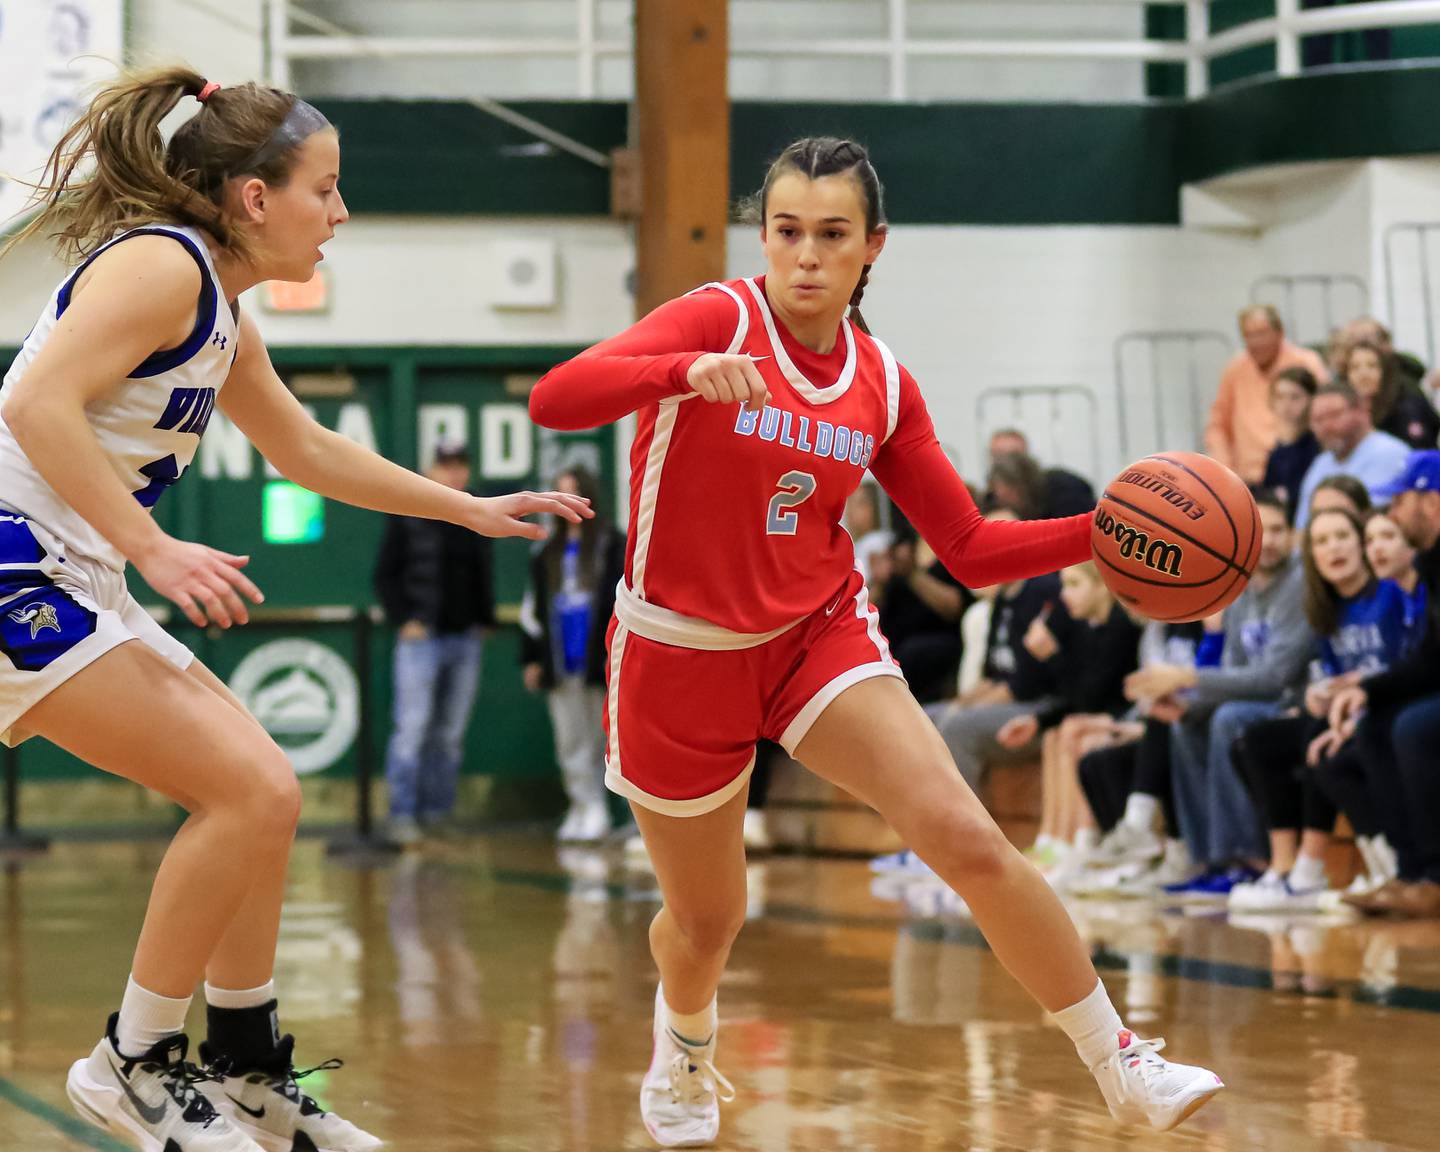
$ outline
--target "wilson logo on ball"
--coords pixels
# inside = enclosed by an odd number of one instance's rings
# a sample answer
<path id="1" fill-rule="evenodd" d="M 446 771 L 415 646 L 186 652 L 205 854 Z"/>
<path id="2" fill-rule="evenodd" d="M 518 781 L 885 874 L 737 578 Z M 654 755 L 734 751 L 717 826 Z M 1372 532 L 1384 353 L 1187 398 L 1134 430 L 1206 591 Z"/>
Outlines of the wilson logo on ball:
<path id="1" fill-rule="evenodd" d="M 1128 560 L 1135 560 L 1153 571 L 1178 578 L 1182 576 L 1181 569 L 1183 550 L 1180 545 L 1155 537 L 1124 522 L 1102 508 L 1096 508 L 1095 522 L 1101 533 L 1114 539 L 1121 557 Z"/>
<path id="2" fill-rule="evenodd" d="M 1206 514 L 1206 508 L 1198 503 L 1190 496 L 1160 477 L 1138 470 L 1129 470 L 1118 477 L 1116 483 L 1130 484 L 1153 493 L 1192 520 L 1197 521 Z"/>

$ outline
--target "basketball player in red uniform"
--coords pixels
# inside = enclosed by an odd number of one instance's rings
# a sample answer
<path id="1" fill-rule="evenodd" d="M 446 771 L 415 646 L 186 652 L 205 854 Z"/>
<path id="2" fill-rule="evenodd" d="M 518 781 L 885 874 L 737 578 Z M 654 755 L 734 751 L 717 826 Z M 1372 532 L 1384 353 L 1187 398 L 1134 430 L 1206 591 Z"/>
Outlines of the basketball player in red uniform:
<path id="1" fill-rule="evenodd" d="M 767 273 L 760 277 L 707 286 L 657 309 L 633 327 L 550 372 L 534 389 L 529 408 L 536 423 L 556 429 L 589 429 L 637 411 L 627 563 L 610 632 L 607 784 L 631 801 L 665 900 L 649 931 L 658 970 L 653 1059 L 641 1089 L 641 1114 L 654 1140 L 666 1147 L 704 1146 L 718 1136 L 719 1102 L 734 1093 L 715 1067 L 718 983 L 746 911 L 743 813 L 757 739 L 775 739 L 807 767 L 873 806 L 969 906 L 1000 961 L 1071 1036 L 1116 1119 L 1164 1130 L 1177 1125 L 1224 1086 L 1211 1071 L 1168 1062 L 1122 1025 L 1063 907 L 1041 876 L 1010 844 L 959 775 L 941 738 L 912 697 L 881 633 L 840 517 L 868 468 L 959 580 L 972 587 L 1027 578 L 1089 559 L 1089 517 L 1022 523 L 985 521 L 939 445 L 917 383 L 853 312 L 886 239 L 881 187 L 865 150 L 853 142 L 813 137 L 795 142 L 772 165 L 758 199 Z"/>

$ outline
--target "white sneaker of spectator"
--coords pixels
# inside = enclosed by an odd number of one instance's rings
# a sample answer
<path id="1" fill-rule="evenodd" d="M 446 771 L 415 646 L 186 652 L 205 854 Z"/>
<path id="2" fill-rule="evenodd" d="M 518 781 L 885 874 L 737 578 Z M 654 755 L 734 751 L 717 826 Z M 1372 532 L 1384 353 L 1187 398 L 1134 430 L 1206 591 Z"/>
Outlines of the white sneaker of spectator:
<path id="1" fill-rule="evenodd" d="M 1164 841 L 1152 831 L 1138 828 L 1122 820 L 1113 827 L 1101 840 L 1088 860 L 1090 866 L 1096 868 L 1109 868 L 1134 862 L 1152 863 L 1162 858 L 1165 850 Z"/>
<path id="2" fill-rule="evenodd" d="M 1118 884 L 1115 891 L 1117 895 L 1145 898 L 1159 892 L 1169 885 L 1182 883 L 1196 875 L 1197 871 L 1184 842 L 1180 840 L 1166 840 L 1163 856 L 1157 864 L 1135 876 Z"/>
<path id="3" fill-rule="evenodd" d="M 915 885 L 943 885 L 938 876 L 913 851 L 906 849 L 897 853 L 875 858 L 870 865 L 872 873 L 871 894 L 877 899 L 891 901 L 908 899 L 909 889 Z"/>
<path id="4" fill-rule="evenodd" d="M 1238 884 L 1230 891 L 1227 905 L 1234 910 L 1262 912 L 1297 912 L 1320 911 L 1321 896 L 1329 889 L 1322 876 L 1318 884 L 1292 883 L 1291 878 L 1268 869 L 1256 882 Z"/>
<path id="5" fill-rule="evenodd" d="M 1136 880 L 1153 870 L 1156 864 L 1152 861 L 1133 860 L 1104 868 L 1092 867 L 1087 869 L 1070 883 L 1068 891 L 1072 895 L 1085 897 L 1125 896 L 1121 889 L 1122 885 Z"/>

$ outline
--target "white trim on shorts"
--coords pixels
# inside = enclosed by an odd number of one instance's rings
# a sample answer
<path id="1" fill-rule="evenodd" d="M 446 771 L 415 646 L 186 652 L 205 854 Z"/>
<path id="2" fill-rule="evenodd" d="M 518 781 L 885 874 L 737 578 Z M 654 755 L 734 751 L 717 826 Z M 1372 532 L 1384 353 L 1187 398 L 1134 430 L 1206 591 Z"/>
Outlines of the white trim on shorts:
<path id="1" fill-rule="evenodd" d="M 827 683 L 805 704 L 780 736 L 778 743 L 793 757 L 797 748 L 827 707 L 845 690 L 853 685 L 872 678 L 885 677 L 904 679 L 897 663 L 876 661 L 850 668 Z"/>
<path id="2" fill-rule="evenodd" d="M 619 712 L 621 668 L 626 640 L 630 631 L 624 622 L 617 620 L 610 653 L 610 677 L 607 696 L 609 720 L 609 738 L 606 754 L 605 785 L 609 790 L 659 814 L 675 817 L 694 817 L 713 811 L 731 799 L 748 781 L 755 765 L 753 753 L 745 768 L 736 778 L 714 793 L 691 799 L 677 800 L 658 797 L 646 792 L 624 777 L 620 753 Z"/>
<path id="3" fill-rule="evenodd" d="M 744 770 L 732 781 L 717 791 L 697 798 L 678 800 L 657 797 L 640 789 L 612 768 L 608 759 L 605 780 L 606 787 L 611 791 L 628 799 L 651 811 L 670 817 L 687 818 L 708 814 L 732 799 L 750 779 L 756 760 L 753 753 Z"/>

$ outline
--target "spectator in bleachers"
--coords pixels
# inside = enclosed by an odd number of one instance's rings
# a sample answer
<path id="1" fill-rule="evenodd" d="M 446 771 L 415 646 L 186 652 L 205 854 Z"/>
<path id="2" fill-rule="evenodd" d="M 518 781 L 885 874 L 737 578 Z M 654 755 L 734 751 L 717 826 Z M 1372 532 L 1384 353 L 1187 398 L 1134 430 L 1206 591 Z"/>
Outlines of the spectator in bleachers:
<path id="1" fill-rule="evenodd" d="M 1374 498 L 1376 490 L 1390 484 L 1403 470 L 1410 450 L 1404 442 L 1374 428 L 1368 406 L 1363 403 L 1352 386 L 1342 380 L 1320 386 L 1311 406 L 1311 426 L 1323 450 L 1305 475 L 1297 508 L 1296 526 L 1303 529 L 1308 519 L 1311 496 L 1318 484 L 1328 476 L 1343 472 L 1361 480 Z"/>
<path id="2" fill-rule="evenodd" d="M 1137 700 L 1134 715 L 1141 729 L 1137 739 L 1091 750 L 1080 759 L 1080 782 L 1104 837 L 1085 861 L 1087 871 L 1070 882 L 1070 891 L 1080 894 L 1148 895 L 1168 885 L 1182 883 L 1194 876 L 1191 860 L 1174 809 L 1170 744 L 1171 725 L 1181 712 L 1173 699 Z M 1141 635 L 1140 667 L 1167 665 L 1217 667 L 1223 647 L 1223 623 L 1215 616 L 1204 623 L 1171 624 L 1149 621 Z"/>
<path id="3" fill-rule="evenodd" d="M 1280 714 L 1286 694 L 1299 693 L 1315 641 L 1303 613 L 1303 573 L 1292 553 L 1290 526 L 1278 497 L 1263 491 L 1256 494 L 1263 534 L 1257 568 L 1243 594 L 1226 610 L 1223 658 L 1219 668 L 1161 664 L 1140 669 L 1129 678 L 1125 688 L 1130 699 L 1173 699 L 1181 715 L 1172 728 L 1172 766 L 1177 814 L 1192 858 L 1206 870 L 1180 892 L 1193 896 L 1227 896 L 1234 884 L 1255 879 L 1269 849 L 1255 809 L 1230 757 L 1234 741 L 1250 723 Z"/>
<path id="4" fill-rule="evenodd" d="M 1361 481 L 1345 473 L 1338 473 L 1327 477 L 1317 484 L 1310 503 L 1310 516 L 1322 511 L 1338 508 L 1346 510 L 1357 516 L 1362 516 L 1373 507 L 1369 491 Z"/>
<path id="5" fill-rule="evenodd" d="M 924 542 L 908 529 L 887 552 L 875 552 L 871 559 L 872 596 L 878 607 L 881 628 L 918 702 L 925 704 L 946 698 L 953 693 L 961 656 L 960 617 L 974 596 L 960 585 Z"/>
<path id="6" fill-rule="evenodd" d="M 523 679 L 529 692 L 544 692 L 551 719 L 556 757 L 570 807 L 556 834 L 561 842 L 593 842 L 604 838 L 612 829 L 603 781 L 605 743 L 602 720 L 608 654 L 606 638 L 617 586 L 624 572 L 626 535 L 600 513 L 601 493 L 597 479 L 586 469 L 576 466 L 556 476 L 555 489 L 589 498 L 598 515 L 575 525 L 561 521 L 532 552 L 528 584 L 521 610 Z"/>
<path id="7" fill-rule="evenodd" d="M 1319 641 L 1318 677 L 1306 688 L 1303 711 L 1253 724 L 1240 735 L 1235 758 L 1270 835 L 1269 867 L 1255 883 L 1237 885 L 1229 895 L 1232 908 L 1272 911 L 1317 911 L 1328 888 L 1325 864 L 1337 808 L 1310 765 L 1341 755 L 1346 738 L 1328 726 L 1329 707 L 1338 688 L 1389 667 L 1406 652 L 1408 603 L 1405 593 L 1393 581 L 1377 579 L 1368 559 L 1360 519 L 1339 509 L 1314 514 L 1303 535 L 1304 613 Z"/>
<path id="8" fill-rule="evenodd" d="M 880 511 L 880 490 L 877 484 L 867 480 L 861 483 L 847 500 L 843 523 L 853 539 L 856 562 L 867 585 L 872 584 L 872 560 L 875 554 L 889 550 L 894 542 L 894 534 L 882 527 Z"/>
<path id="9" fill-rule="evenodd" d="M 467 529 L 437 520 L 388 515 L 372 579 L 387 620 L 397 629 L 393 660 L 393 732 L 387 748 L 388 834 L 395 843 L 414 844 L 450 819 L 455 803 L 464 739 L 477 694 L 485 633 L 495 625 L 491 541 Z M 462 492 L 470 481 L 469 449 L 461 442 L 440 443 L 426 474 L 430 479 Z"/>
<path id="10" fill-rule="evenodd" d="M 1039 751 L 1038 738 L 1031 745 L 1009 748 L 997 744 L 996 735 L 1012 718 L 1039 713 L 1058 692 L 1057 666 L 1036 658 L 1024 644 L 1033 623 L 1043 614 L 1064 616 L 1059 576 L 1050 574 L 1000 586 L 995 596 L 984 644 L 984 655 L 980 680 L 957 698 L 929 705 L 926 710 L 943 736 L 961 774 L 974 791 L 980 791 L 984 769 L 990 763 L 1034 757 Z M 1007 509 L 991 514 L 994 519 L 1015 518 Z"/>
<path id="11" fill-rule="evenodd" d="M 1389 329 L 1373 316 L 1360 316 L 1350 321 L 1332 335 L 1326 358 L 1333 378 L 1339 379 L 1345 376 L 1350 348 L 1357 342 L 1364 341 L 1374 344 L 1386 354 L 1394 356 L 1402 382 L 1420 389 L 1426 372 L 1424 364 L 1411 354 L 1400 352 L 1395 349 Z"/>
<path id="12" fill-rule="evenodd" d="M 1226 363 L 1204 433 L 1205 452 L 1233 469 L 1249 483 L 1258 484 L 1264 475 L 1267 459 L 1276 442 L 1276 427 L 1270 404 L 1271 384 L 1286 368 L 1303 367 L 1321 384 L 1329 380 L 1329 371 L 1316 353 L 1287 341 L 1279 313 L 1270 305 L 1253 305 L 1239 313 L 1239 327 L 1246 348 Z"/>
<path id="13" fill-rule="evenodd" d="M 1413 448 L 1434 448 L 1440 431 L 1440 416 L 1418 387 L 1402 379 L 1397 358 L 1394 353 L 1368 340 L 1360 340 L 1352 344 L 1347 355 L 1345 377 L 1363 401 L 1369 405 L 1373 424 L 1380 431 L 1389 433 Z"/>
<path id="14" fill-rule="evenodd" d="M 1310 406 L 1317 389 L 1317 383 L 1312 373 L 1304 367 L 1293 367 L 1277 374 L 1270 387 L 1270 406 L 1276 429 L 1276 442 L 1267 460 L 1261 487 L 1275 491 L 1286 504 L 1287 511 L 1293 520 L 1304 476 L 1321 449 L 1310 427 Z"/>
<path id="15" fill-rule="evenodd" d="M 1393 581 L 1405 595 L 1407 600 L 1406 629 L 1412 648 L 1422 640 L 1428 605 L 1427 589 L 1416 566 L 1418 548 L 1387 509 L 1371 509 L 1360 518 L 1364 528 L 1366 557 L 1377 579 Z"/>
<path id="16" fill-rule="evenodd" d="M 1367 896 L 1347 897 L 1347 902 L 1365 911 L 1420 917 L 1440 917 L 1440 773 L 1435 770 L 1435 749 L 1440 746 L 1440 450 L 1414 451 L 1401 477 L 1383 494 L 1392 497 L 1390 515 L 1420 550 L 1416 563 L 1429 601 L 1424 637 L 1405 660 L 1336 693 L 1331 706 L 1330 725 L 1343 733 L 1353 727 L 1377 820 L 1398 858 L 1398 879 Z"/>
<path id="17" fill-rule="evenodd" d="M 1023 519 L 1056 518 L 1089 513 L 1094 509 L 1096 499 L 1093 486 L 1081 476 L 1062 468 L 1044 468 L 1030 455 L 1027 438 L 1017 429 L 1002 429 L 991 436 L 989 447 L 988 491 L 985 498 L 991 503 L 1015 508 Z"/>
<path id="18" fill-rule="evenodd" d="M 995 735 L 997 745 L 1012 752 L 1031 747 L 1042 733 L 1042 822 L 1031 856 L 1042 869 L 1060 863 L 1071 851 L 1091 848 L 1098 837 L 1075 772 L 1082 742 L 1097 735 L 1114 733 L 1116 717 L 1125 711 L 1124 679 L 1136 667 L 1139 629 L 1107 588 L 1093 562 L 1066 568 L 1061 574 L 1061 598 L 1065 614 L 1038 614 L 1028 628 L 1023 646 L 1034 659 L 1055 669 L 1056 697 L 1038 711 L 1011 717 Z"/>

